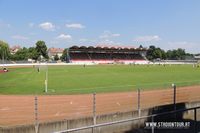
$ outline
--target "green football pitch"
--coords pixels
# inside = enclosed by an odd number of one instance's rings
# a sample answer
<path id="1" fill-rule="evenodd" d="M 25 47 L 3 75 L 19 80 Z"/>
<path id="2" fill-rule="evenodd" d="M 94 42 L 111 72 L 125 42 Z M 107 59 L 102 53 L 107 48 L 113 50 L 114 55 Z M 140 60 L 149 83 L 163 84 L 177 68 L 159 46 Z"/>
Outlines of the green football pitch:
<path id="1" fill-rule="evenodd" d="M 48 93 L 44 93 L 45 85 L 45 79 L 46 71 L 45 67 L 41 67 L 39 73 L 36 68 L 31 67 L 27 68 L 9 68 L 9 73 L 0 73 L 0 94 L 64 94 L 78 94 L 100 92 L 110 92 L 129 91 L 139 89 L 159 89 L 170 88 L 172 83 L 174 83 L 178 86 L 183 86 L 200 85 L 200 68 L 195 68 L 191 65 L 170 65 L 163 66 L 155 65 L 157 66 L 137 65 L 93 65 L 84 67 L 80 65 L 81 66 L 48 66 Z"/>

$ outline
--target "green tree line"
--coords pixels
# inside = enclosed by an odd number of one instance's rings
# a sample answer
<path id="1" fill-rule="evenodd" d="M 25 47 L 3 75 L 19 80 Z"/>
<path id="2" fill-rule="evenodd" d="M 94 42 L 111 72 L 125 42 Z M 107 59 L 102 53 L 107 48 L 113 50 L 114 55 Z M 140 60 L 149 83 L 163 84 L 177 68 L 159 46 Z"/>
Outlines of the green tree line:
<path id="1" fill-rule="evenodd" d="M 153 60 L 157 59 L 166 60 L 166 59 L 171 60 L 180 60 L 191 59 L 193 58 L 193 54 L 187 53 L 186 53 L 184 49 L 180 48 L 166 51 L 158 47 L 156 47 L 152 45 L 150 46 L 149 47 L 147 51 L 147 56 L 146 56 L 148 60 Z"/>
<path id="2" fill-rule="evenodd" d="M 35 47 L 30 47 L 28 48 L 24 47 L 18 50 L 15 54 L 11 54 L 10 51 L 9 46 L 6 42 L 0 41 L 0 59 L 13 60 L 26 60 L 30 59 L 37 60 L 41 60 L 41 58 L 48 59 L 47 47 L 44 41 L 37 41 L 35 45 Z"/>

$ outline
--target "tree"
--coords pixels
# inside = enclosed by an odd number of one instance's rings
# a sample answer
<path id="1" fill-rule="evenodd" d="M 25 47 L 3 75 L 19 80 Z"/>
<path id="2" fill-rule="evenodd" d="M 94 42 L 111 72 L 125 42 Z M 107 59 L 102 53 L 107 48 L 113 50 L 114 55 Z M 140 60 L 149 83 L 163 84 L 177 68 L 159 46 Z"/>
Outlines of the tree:
<path id="1" fill-rule="evenodd" d="M 68 53 L 68 49 L 64 49 L 62 56 L 60 57 L 62 61 L 67 61 Z"/>
<path id="2" fill-rule="evenodd" d="M 143 48 L 142 44 L 141 46 L 140 44 L 139 48 Z"/>
<path id="3" fill-rule="evenodd" d="M 30 47 L 28 50 L 28 57 L 34 60 L 37 60 L 39 57 L 40 56 L 35 47 Z"/>
<path id="4" fill-rule="evenodd" d="M 172 50 L 168 50 L 167 53 L 167 58 L 171 60 L 184 60 L 188 54 L 189 55 L 191 54 L 186 53 L 184 49 L 179 48 L 176 50 L 177 49 Z"/>
<path id="5" fill-rule="evenodd" d="M 0 59 L 9 59 L 10 55 L 10 52 L 8 43 L 5 42 L 0 40 Z"/>
<path id="6" fill-rule="evenodd" d="M 153 60 L 158 58 L 161 59 L 166 59 L 167 55 L 166 57 L 166 52 L 160 48 L 158 46 L 156 49 L 156 47 L 152 45 L 148 47 L 150 48 L 147 50 L 147 57 L 149 60 Z"/>
<path id="7" fill-rule="evenodd" d="M 59 56 L 57 54 L 54 56 L 54 60 L 57 61 L 59 60 Z"/>
<path id="8" fill-rule="evenodd" d="M 147 59 L 152 60 L 154 59 L 153 55 L 153 51 L 156 49 L 155 46 L 152 45 L 148 47 L 150 48 L 147 50 Z"/>
<path id="9" fill-rule="evenodd" d="M 14 55 L 11 55 L 11 59 L 14 60 L 27 60 L 28 58 L 28 49 L 24 47 L 23 48 L 18 50 Z"/>
<path id="10" fill-rule="evenodd" d="M 173 51 L 172 50 L 168 50 L 166 53 L 167 57 L 167 59 L 173 59 Z"/>
<path id="11" fill-rule="evenodd" d="M 178 59 L 184 60 L 186 55 L 185 50 L 180 48 L 178 48 L 177 51 L 177 55 Z"/>
<path id="12" fill-rule="evenodd" d="M 162 58 L 162 54 L 160 49 L 158 48 L 157 48 L 153 51 L 152 55 L 154 60 L 155 59 L 160 58 L 161 59 Z"/>
<path id="13" fill-rule="evenodd" d="M 47 47 L 44 41 L 37 41 L 36 44 L 36 50 L 38 53 L 40 58 L 40 56 L 42 56 L 47 59 L 48 59 L 47 48 Z"/>
<path id="14" fill-rule="evenodd" d="M 165 60 L 167 57 L 167 55 L 165 51 L 163 50 L 161 50 L 161 55 L 163 56 L 160 58 Z"/>

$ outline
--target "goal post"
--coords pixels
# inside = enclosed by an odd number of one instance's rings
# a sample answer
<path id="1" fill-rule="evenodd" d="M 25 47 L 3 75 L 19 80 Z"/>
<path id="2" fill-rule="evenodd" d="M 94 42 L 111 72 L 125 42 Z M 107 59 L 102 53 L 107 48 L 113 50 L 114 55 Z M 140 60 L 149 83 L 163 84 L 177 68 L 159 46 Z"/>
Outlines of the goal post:
<path id="1" fill-rule="evenodd" d="M 49 92 L 48 91 L 48 63 L 46 61 L 46 67 L 45 80 L 45 93 Z"/>
<path id="2" fill-rule="evenodd" d="M 40 72 L 44 73 L 43 72 L 45 73 L 44 80 L 44 92 L 47 93 L 48 91 L 48 63 L 46 62 L 44 63 L 38 63 L 36 66 L 37 70 L 40 74 Z"/>

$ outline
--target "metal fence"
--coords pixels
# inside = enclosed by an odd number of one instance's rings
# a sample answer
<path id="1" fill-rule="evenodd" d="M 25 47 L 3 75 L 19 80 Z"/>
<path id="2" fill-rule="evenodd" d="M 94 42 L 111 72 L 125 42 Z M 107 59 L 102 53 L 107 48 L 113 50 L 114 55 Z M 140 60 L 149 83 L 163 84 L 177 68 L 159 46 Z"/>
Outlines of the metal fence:
<path id="1" fill-rule="evenodd" d="M 177 89 L 175 85 L 170 89 L 154 90 L 150 90 L 146 91 L 139 89 L 136 91 L 116 93 L 106 93 L 74 95 L 61 95 L 53 96 L 55 95 L 41 96 L 20 96 L 4 95 L 0 97 L 0 126 L 6 126 L 19 125 L 36 123 L 36 124 L 48 121 L 61 120 L 66 119 L 79 118 L 89 116 L 94 116 L 94 123 L 96 123 L 96 116 L 104 114 L 108 114 L 118 112 L 134 111 L 138 111 L 139 117 L 142 109 L 149 108 L 157 106 L 164 105 L 174 104 L 174 109 L 176 109 L 176 103 L 199 101 L 200 99 L 200 91 L 199 86 L 187 87 L 178 87 Z"/>

